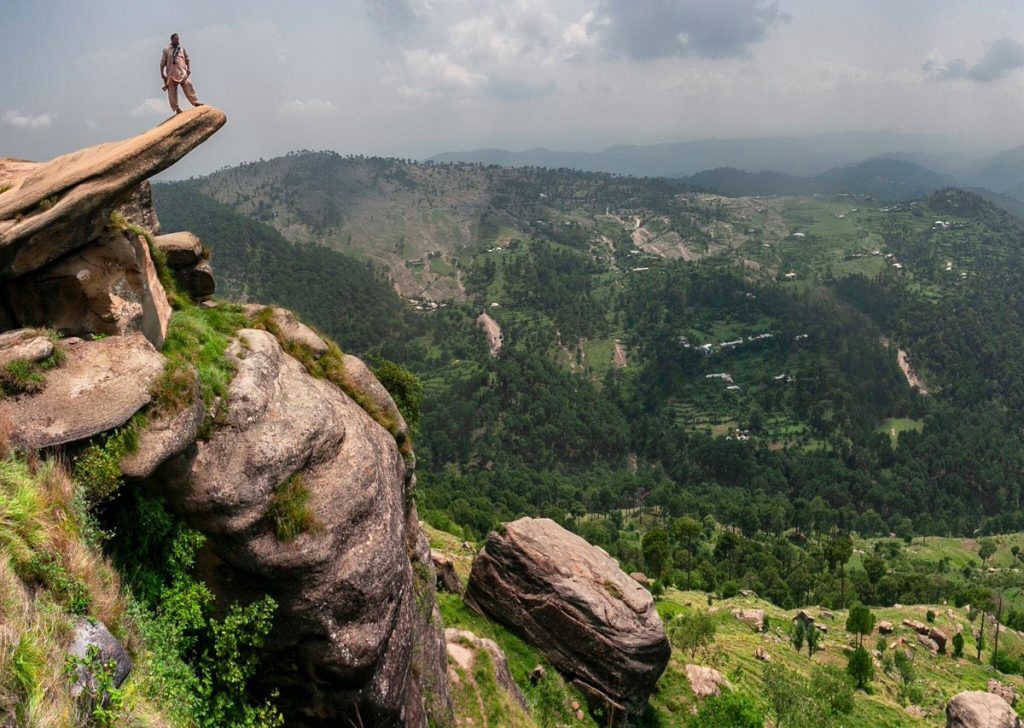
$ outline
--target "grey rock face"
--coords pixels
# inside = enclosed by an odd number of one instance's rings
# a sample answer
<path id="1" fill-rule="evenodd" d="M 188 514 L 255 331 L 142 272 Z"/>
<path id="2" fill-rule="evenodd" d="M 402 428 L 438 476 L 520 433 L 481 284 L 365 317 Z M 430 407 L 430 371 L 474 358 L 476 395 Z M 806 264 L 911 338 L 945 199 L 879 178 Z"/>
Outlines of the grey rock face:
<path id="1" fill-rule="evenodd" d="M 80 660 L 89 660 L 90 647 L 95 647 L 98 651 L 97 656 L 99 663 L 96 667 L 102 669 L 112 668 L 111 673 L 114 688 L 120 687 L 133 669 L 133 661 L 124 646 L 113 636 L 102 622 L 80 618 L 76 624 L 71 645 L 68 650 L 69 655 Z M 96 677 L 93 670 L 88 666 L 80 664 L 76 668 L 76 680 L 72 690 L 73 695 L 78 696 L 87 688 L 96 691 Z"/>
<path id="2" fill-rule="evenodd" d="M 512 627 L 543 652 L 559 670 L 587 695 L 591 702 L 621 716 L 621 712 L 639 713 L 671 656 L 669 643 L 649 592 L 624 573 L 607 554 L 548 519 L 522 518 L 491 534 L 474 562 L 464 598 L 468 604 L 482 613 Z"/>
<path id="3" fill-rule="evenodd" d="M 7 416 L 12 424 L 11 443 L 17 447 L 39 449 L 81 440 L 122 425 L 136 412 L 150 401 L 150 388 L 163 371 L 164 359 L 140 333 L 88 342 L 75 339 L 65 341 L 66 359 L 60 366 L 45 373 L 45 384 L 41 392 L 0 400 L 0 414 Z"/>
<path id="4" fill-rule="evenodd" d="M 158 277 L 145 239 L 131 233 L 109 232 L 89 246 L 31 274 L 10 282 L 10 299 L 15 316 L 22 325 L 53 328 L 69 335 L 80 336 L 91 334 L 122 335 L 135 331 L 142 332 L 157 348 L 163 344 L 172 311 Z"/>
<path id="5" fill-rule="evenodd" d="M 54 349 L 53 344 L 47 336 L 40 332 L 33 329 L 19 329 L 0 334 L 0 367 L 4 367 L 13 362 L 17 361 L 38 362 L 44 360 L 52 354 Z"/>
<path id="6" fill-rule="evenodd" d="M 979 691 L 966 691 L 958 694 L 948 701 L 946 708 L 947 728 L 1021 728 L 1021 720 L 1009 704 L 1000 695 Z"/>
<path id="7" fill-rule="evenodd" d="M 127 199 L 121 206 L 118 211 L 128 223 L 136 225 L 148 231 L 155 236 L 160 234 L 160 224 L 153 203 L 151 183 L 147 180 L 136 186 Z"/>
<path id="8" fill-rule="evenodd" d="M 283 352 L 276 338 L 262 330 L 242 329 L 228 351 L 238 369 L 229 390 L 226 412 L 208 442 L 200 442 L 158 471 L 168 502 L 210 538 L 202 576 L 217 594 L 246 602 L 268 593 L 280 604 L 267 646 L 270 668 L 259 677 L 282 692 L 282 707 L 293 725 L 336 725 L 358 720 L 367 725 L 422 724 L 410 708 L 419 709 L 419 689 L 410 671 L 416 618 L 412 570 L 408 554 L 404 488 L 405 467 L 392 437 L 332 383 L 312 378 L 301 364 Z M 275 490 L 298 475 L 308 491 L 308 509 L 318 527 L 285 544 L 275 534 L 271 510 Z"/>
<path id="9" fill-rule="evenodd" d="M 186 450 L 196 438 L 205 415 L 203 403 L 197 382 L 193 387 L 191 405 L 174 414 L 156 419 L 148 424 L 138 435 L 138 447 L 136 451 L 125 456 L 120 465 L 122 473 L 128 477 L 139 478 L 149 477 L 162 463 Z"/>

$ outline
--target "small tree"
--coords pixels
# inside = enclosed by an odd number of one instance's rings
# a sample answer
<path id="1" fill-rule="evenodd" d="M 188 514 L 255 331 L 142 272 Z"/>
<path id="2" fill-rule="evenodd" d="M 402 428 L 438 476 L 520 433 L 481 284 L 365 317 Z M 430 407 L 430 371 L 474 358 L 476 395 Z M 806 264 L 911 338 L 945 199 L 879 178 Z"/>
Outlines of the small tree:
<path id="1" fill-rule="evenodd" d="M 863 637 L 872 633 L 875 623 L 875 618 L 868 608 L 859 603 L 855 603 L 850 609 L 846 625 L 846 630 L 851 633 L 858 635 L 858 648 L 862 647 Z"/>
<path id="2" fill-rule="evenodd" d="M 929 609 L 926 613 L 926 621 L 933 624 L 936 618 L 936 614 L 933 610 Z"/>
<path id="3" fill-rule="evenodd" d="M 952 637 L 953 655 L 954 658 L 958 658 L 962 657 L 964 645 L 964 638 L 961 633 L 957 633 Z"/>
<path id="4" fill-rule="evenodd" d="M 815 625 L 811 623 L 805 623 L 804 629 L 808 655 L 809 659 L 814 655 L 812 654 L 820 649 L 821 634 Z"/>
<path id="5" fill-rule="evenodd" d="M 672 644 L 690 655 L 691 660 L 695 658 L 698 651 L 705 649 L 714 643 L 717 626 L 712 616 L 709 612 L 701 610 L 692 610 L 676 615 L 668 625 L 668 635 Z"/>
<path id="6" fill-rule="evenodd" d="M 996 552 L 996 544 L 993 538 L 982 538 L 979 544 L 979 555 L 982 560 L 983 567 L 989 558 Z"/>
<path id="7" fill-rule="evenodd" d="M 874 668 L 871 656 L 862 646 L 858 646 L 849 656 L 847 668 L 847 672 L 853 680 L 858 689 L 866 690 L 868 684 L 872 680 L 874 673 Z"/>

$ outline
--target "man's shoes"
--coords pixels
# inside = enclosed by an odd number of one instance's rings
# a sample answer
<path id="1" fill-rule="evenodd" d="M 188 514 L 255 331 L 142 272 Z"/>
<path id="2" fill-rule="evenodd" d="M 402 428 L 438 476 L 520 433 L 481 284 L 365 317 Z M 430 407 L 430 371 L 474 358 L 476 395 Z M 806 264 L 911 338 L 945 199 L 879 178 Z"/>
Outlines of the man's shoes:
<path id="1" fill-rule="evenodd" d="M 193 104 L 193 107 L 200 107 L 205 106 L 205 104 L 200 102 L 196 102 L 198 103 Z"/>
<path id="2" fill-rule="evenodd" d="M 181 109 L 180 108 L 174 110 L 175 115 L 177 115 L 183 113 Z"/>

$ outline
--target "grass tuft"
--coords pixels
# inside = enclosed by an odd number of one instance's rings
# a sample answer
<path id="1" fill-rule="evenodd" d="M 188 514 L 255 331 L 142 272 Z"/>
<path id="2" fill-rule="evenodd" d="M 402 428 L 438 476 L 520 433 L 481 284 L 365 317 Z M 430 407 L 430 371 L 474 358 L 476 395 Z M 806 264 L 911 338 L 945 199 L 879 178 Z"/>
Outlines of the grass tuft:
<path id="1" fill-rule="evenodd" d="M 273 523 L 276 534 L 279 540 L 286 543 L 295 540 L 301 533 L 314 533 L 323 527 L 317 521 L 309 506 L 310 492 L 301 474 L 295 474 L 278 487 L 272 499 L 268 513 Z"/>

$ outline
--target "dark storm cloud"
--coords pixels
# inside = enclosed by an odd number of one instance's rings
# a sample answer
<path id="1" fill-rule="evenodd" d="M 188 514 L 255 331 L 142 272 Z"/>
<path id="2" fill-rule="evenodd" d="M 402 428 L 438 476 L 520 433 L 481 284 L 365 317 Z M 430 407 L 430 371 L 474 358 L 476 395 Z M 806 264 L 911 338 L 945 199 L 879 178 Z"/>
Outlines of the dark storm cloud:
<path id="1" fill-rule="evenodd" d="M 606 51 L 613 55 L 622 55 L 639 60 L 688 55 L 715 58 L 742 56 L 746 54 L 750 45 L 763 41 L 774 27 L 789 20 L 789 16 L 780 9 L 777 0 L 603 0 L 603 15 L 608 24 L 604 30 Z"/>
<path id="2" fill-rule="evenodd" d="M 976 63 L 971 65 L 961 58 L 953 59 L 943 65 L 930 60 L 923 65 L 923 70 L 934 79 L 942 80 L 967 79 L 985 83 L 995 81 L 1024 66 L 1024 44 L 1009 38 L 1002 38 L 992 43 L 982 58 Z"/>

